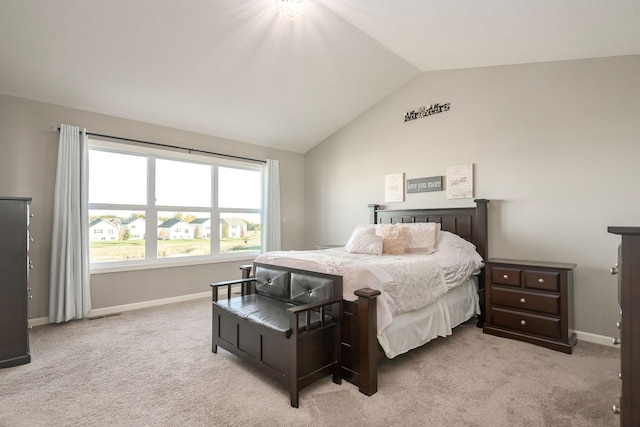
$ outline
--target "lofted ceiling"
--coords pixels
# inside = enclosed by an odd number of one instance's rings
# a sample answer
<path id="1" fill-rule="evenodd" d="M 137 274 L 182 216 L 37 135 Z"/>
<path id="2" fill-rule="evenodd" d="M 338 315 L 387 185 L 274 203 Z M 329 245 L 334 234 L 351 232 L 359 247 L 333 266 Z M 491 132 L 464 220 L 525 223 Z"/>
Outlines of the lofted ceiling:
<path id="1" fill-rule="evenodd" d="M 304 153 L 422 72 L 488 66 L 640 54 L 640 0 L 309 0 L 306 13 L 292 22 L 276 12 L 274 0 L 0 0 L 0 93 L 270 147 Z"/>

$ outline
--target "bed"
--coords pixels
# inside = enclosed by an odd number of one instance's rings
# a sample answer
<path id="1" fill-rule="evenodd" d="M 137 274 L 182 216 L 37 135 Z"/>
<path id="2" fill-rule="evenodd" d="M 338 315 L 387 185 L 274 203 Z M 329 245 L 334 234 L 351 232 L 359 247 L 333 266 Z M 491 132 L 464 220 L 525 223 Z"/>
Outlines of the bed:
<path id="1" fill-rule="evenodd" d="M 478 315 L 478 327 L 484 324 L 483 303 L 483 262 L 488 256 L 487 209 L 488 199 L 475 199 L 475 207 L 461 208 L 388 210 L 370 204 L 370 222 L 379 228 L 407 228 L 404 224 L 413 224 L 409 228 L 437 228 L 438 250 L 399 255 L 387 252 L 383 256 L 352 254 L 344 248 L 336 248 L 311 251 L 290 251 L 268 252 L 257 257 L 252 266 L 275 266 L 342 275 L 344 288 L 341 339 L 342 377 L 357 386 L 362 393 L 371 395 L 377 392 L 377 367 L 379 358 L 392 358 L 418 347 L 435 338 L 451 335 L 454 328 Z M 444 265 L 449 263 L 449 246 L 470 256 L 467 267 L 452 274 Z M 436 285 L 427 290 L 416 287 L 421 279 L 412 279 L 414 271 L 425 277 L 431 275 Z M 250 276 L 251 266 L 243 266 L 243 276 Z M 357 227 L 347 247 L 356 233 Z M 434 268 L 434 263 L 442 266 Z M 408 293 L 409 288 L 415 295 Z"/>

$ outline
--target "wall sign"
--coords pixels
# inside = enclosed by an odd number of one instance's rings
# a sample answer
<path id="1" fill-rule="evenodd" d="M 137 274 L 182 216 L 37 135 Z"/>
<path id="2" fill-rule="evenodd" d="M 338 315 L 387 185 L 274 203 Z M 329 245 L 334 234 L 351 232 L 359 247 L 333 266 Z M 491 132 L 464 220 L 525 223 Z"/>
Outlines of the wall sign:
<path id="1" fill-rule="evenodd" d="M 385 176 L 385 202 L 400 202 L 404 201 L 404 173 L 397 173 L 395 174 L 390 174 Z"/>
<path id="2" fill-rule="evenodd" d="M 405 113 L 404 118 L 404 122 L 405 122 L 421 118 L 440 113 L 445 111 L 449 111 L 450 107 L 450 103 L 442 104 L 436 104 L 419 107 L 417 111 L 415 110 Z"/>
<path id="3" fill-rule="evenodd" d="M 463 165 L 459 165 L 447 167 L 447 177 L 446 181 L 447 189 L 447 199 L 466 198 L 473 198 L 473 164 L 465 164 Z"/>
<path id="4" fill-rule="evenodd" d="M 441 191 L 443 190 L 442 183 L 442 176 L 435 176 L 431 177 L 414 179 L 407 180 L 407 193 L 415 193 L 426 192 Z"/>

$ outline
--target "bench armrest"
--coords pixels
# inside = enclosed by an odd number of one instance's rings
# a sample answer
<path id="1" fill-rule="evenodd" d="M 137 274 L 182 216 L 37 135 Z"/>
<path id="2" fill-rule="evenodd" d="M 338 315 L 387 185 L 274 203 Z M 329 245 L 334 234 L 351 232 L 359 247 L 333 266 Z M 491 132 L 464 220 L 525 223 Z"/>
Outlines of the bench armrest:
<path id="1" fill-rule="evenodd" d="M 292 307 L 287 309 L 290 315 L 290 329 L 294 335 L 299 335 L 299 326 L 298 319 L 300 314 L 307 313 L 306 318 L 306 332 L 311 331 L 310 318 L 311 320 L 310 311 L 319 311 L 320 317 L 321 327 L 325 326 L 325 312 L 328 306 L 338 304 L 339 308 L 332 313 L 332 318 L 339 323 L 342 310 L 342 297 L 335 297 L 333 298 Z"/>
<path id="2" fill-rule="evenodd" d="M 212 301 L 218 301 L 218 289 L 222 287 L 226 287 L 227 293 L 227 298 L 228 300 L 231 296 L 232 289 L 234 285 L 241 285 L 241 295 L 244 296 L 253 293 L 253 288 L 251 285 L 257 280 L 254 278 L 245 278 L 243 279 L 238 279 L 214 283 L 210 284 L 212 291 Z"/>
<path id="3" fill-rule="evenodd" d="M 330 305 L 340 303 L 342 302 L 342 298 L 336 297 L 334 298 L 328 299 L 311 303 L 301 305 L 297 305 L 293 307 L 286 309 L 289 311 L 295 313 L 303 311 L 307 311 L 312 309 L 319 308 Z"/>

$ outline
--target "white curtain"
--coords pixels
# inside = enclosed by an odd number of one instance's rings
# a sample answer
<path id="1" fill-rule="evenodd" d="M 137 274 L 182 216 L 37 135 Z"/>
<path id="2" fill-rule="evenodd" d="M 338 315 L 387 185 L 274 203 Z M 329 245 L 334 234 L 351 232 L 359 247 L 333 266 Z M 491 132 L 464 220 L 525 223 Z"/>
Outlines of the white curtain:
<path id="1" fill-rule="evenodd" d="M 51 259 L 49 321 L 53 323 L 65 322 L 75 318 L 79 319 L 88 315 L 91 308 L 89 263 L 88 216 L 88 154 L 86 130 L 78 127 L 62 124 L 60 130 L 57 168 L 55 189 Z"/>
<path id="2" fill-rule="evenodd" d="M 263 252 L 281 250 L 281 230 L 280 199 L 279 160 L 267 159 L 264 171 L 264 219 Z"/>

